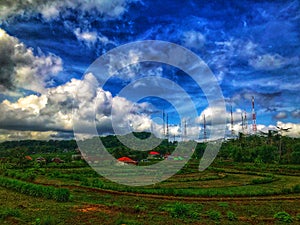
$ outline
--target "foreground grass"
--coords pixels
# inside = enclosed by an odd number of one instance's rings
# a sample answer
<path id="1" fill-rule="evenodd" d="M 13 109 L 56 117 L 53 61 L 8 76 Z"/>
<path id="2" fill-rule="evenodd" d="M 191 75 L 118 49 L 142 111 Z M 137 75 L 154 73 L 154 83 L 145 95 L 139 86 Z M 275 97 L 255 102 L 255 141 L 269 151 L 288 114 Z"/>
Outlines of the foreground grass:
<path id="1" fill-rule="evenodd" d="M 177 201 L 141 198 L 130 196 L 120 196 L 108 194 L 102 194 L 76 189 L 72 190 L 72 194 L 75 198 L 70 202 L 59 203 L 53 200 L 49 200 L 32 197 L 2 188 L 0 188 L 0 202 L 2 203 L 0 209 L 0 224 L 105 224 L 152 224 L 157 225 L 188 224 L 259 224 L 284 224 L 283 222 L 274 218 L 275 213 L 286 211 L 296 222 L 296 217 L 300 212 L 300 203 L 296 201 L 280 201 L 252 202 L 234 201 L 226 202 L 222 201 L 210 202 L 193 202 Z"/>
<path id="2" fill-rule="evenodd" d="M 202 173 L 197 172 L 196 162 L 192 167 L 188 167 L 167 181 L 156 185 L 140 188 L 130 188 L 112 183 L 102 178 L 88 167 L 68 169 L 58 168 L 40 168 L 31 172 L 30 177 L 27 170 L 11 170 L 4 175 L 11 176 L 27 181 L 16 181 L 22 183 L 34 182 L 56 186 L 73 187 L 69 190 L 72 197 L 68 202 L 58 202 L 54 200 L 19 192 L 10 188 L 0 187 L 0 224 L 74 224 L 147 224 L 151 225 L 194 224 L 286 224 L 286 221 L 291 221 L 296 224 L 300 222 L 300 206 L 299 197 L 296 193 L 300 191 L 300 186 L 296 187 L 300 180 L 298 176 L 293 175 L 298 173 L 298 167 L 282 167 L 277 171 L 276 166 L 266 165 L 270 169 L 252 167 L 252 165 L 234 164 L 217 164 Z M 109 194 L 91 189 L 83 189 L 81 185 L 92 187 L 141 193 L 183 196 L 214 196 L 215 201 L 180 200 L 180 198 L 171 198 L 167 200 L 159 199 L 143 198 L 135 196 Z M 276 194 L 286 194 L 289 198 L 288 200 L 256 201 L 246 201 L 235 199 L 235 196 L 275 195 Z M 224 196 L 233 196 L 227 203 Z M 293 201 L 293 197 L 298 198 Z"/>

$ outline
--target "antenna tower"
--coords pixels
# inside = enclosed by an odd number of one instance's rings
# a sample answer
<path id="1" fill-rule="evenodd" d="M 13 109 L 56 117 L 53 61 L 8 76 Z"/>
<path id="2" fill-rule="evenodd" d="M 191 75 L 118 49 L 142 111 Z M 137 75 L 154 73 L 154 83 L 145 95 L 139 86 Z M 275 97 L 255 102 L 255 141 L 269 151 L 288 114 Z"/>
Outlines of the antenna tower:
<path id="1" fill-rule="evenodd" d="M 252 127 L 253 133 L 256 133 L 257 129 L 256 120 L 256 114 L 255 109 L 254 105 L 255 107 L 254 100 L 254 96 L 252 96 Z"/>
<path id="2" fill-rule="evenodd" d="M 244 119 L 243 112 L 241 112 L 241 116 L 242 122 L 241 127 L 242 125 L 242 133 L 244 133 Z"/>
<path id="3" fill-rule="evenodd" d="M 233 129 L 234 123 L 233 117 L 232 104 L 231 107 L 231 134 L 233 137 L 234 133 L 234 127 Z"/>
<path id="4" fill-rule="evenodd" d="M 166 114 L 166 137 L 168 141 L 169 139 L 169 129 L 168 118 L 168 114 Z"/>
<path id="5" fill-rule="evenodd" d="M 165 138 L 166 133 L 165 132 L 165 114 L 164 109 L 162 113 L 163 125 L 163 137 Z"/>
<path id="6" fill-rule="evenodd" d="M 206 141 L 207 137 L 206 126 L 206 122 L 205 113 L 204 115 L 204 128 L 203 126 L 204 130 L 204 141 Z"/>
<path id="7" fill-rule="evenodd" d="M 248 132 L 248 126 L 247 113 L 248 112 L 244 111 L 244 127 L 246 135 Z"/>

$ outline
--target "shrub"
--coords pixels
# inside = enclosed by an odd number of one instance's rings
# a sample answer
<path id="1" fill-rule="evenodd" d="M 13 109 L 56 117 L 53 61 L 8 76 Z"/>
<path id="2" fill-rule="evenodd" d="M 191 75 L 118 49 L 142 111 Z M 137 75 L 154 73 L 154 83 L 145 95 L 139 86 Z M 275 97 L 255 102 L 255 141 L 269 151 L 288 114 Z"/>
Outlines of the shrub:
<path id="1" fill-rule="evenodd" d="M 293 187 L 293 192 L 296 193 L 300 193 L 300 184 L 298 184 Z"/>
<path id="2" fill-rule="evenodd" d="M 188 216 L 189 211 L 189 207 L 186 205 L 182 203 L 178 202 L 176 202 L 171 210 L 171 216 L 176 218 L 180 218 Z"/>
<path id="3" fill-rule="evenodd" d="M 70 193 L 68 189 L 59 188 L 55 190 L 54 195 L 54 199 L 59 202 L 64 202 L 68 201 L 70 197 Z"/>
<path id="4" fill-rule="evenodd" d="M 228 207 L 230 205 L 226 202 L 220 202 L 219 201 L 218 206 L 223 207 Z"/>
<path id="5" fill-rule="evenodd" d="M 70 193 L 68 189 L 49 187 L 45 186 L 36 184 L 28 183 L 21 181 L 3 177 L 0 177 L 0 186 L 8 188 L 14 190 L 23 194 L 25 194 L 36 197 L 42 197 L 50 199 L 54 199 L 57 201 L 61 202 L 68 201 L 70 198 Z"/>
<path id="6" fill-rule="evenodd" d="M 207 214 L 209 217 L 210 218 L 213 220 L 217 221 L 220 220 L 221 216 L 221 213 L 219 211 L 213 210 L 209 210 L 207 213 Z"/>
<path id="7" fill-rule="evenodd" d="M 20 215 L 20 211 L 18 209 L 14 209 L 5 207 L 4 208 L 0 208 L 0 219 L 4 219 L 8 217 L 19 217 Z"/>
<path id="8" fill-rule="evenodd" d="M 273 178 L 271 177 L 267 177 L 263 178 L 260 178 L 251 180 L 251 184 L 264 184 L 273 182 Z"/>
<path id="9" fill-rule="evenodd" d="M 279 212 L 274 215 L 274 218 L 287 223 L 291 223 L 293 220 L 293 219 L 290 214 L 287 214 L 289 213 L 282 211 L 284 212 Z"/>
<path id="10" fill-rule="evenodd" d="M 234 221 L 237 220 L 237 216 L 235 215 L 236 214 L 231 211 L 228 211 L 227 213 L 227 217 L 230 221 Z"/>
<path id="11" fill-rule="evenodd" d="M 55 217 L 51 216 L 47 215 L 49 216 L 47 216 L 41 219 L 39 224 L 42 225 L 57 225 L 58 223 L 57 219 Z"/>

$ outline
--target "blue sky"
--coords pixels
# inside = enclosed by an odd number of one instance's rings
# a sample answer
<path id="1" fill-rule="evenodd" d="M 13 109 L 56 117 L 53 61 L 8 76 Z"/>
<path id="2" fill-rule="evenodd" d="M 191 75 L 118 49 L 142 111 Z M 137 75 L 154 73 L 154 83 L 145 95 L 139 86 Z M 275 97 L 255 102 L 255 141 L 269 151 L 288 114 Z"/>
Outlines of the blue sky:
<path id="1" fill-rule="evenodd" d="M 254 95 L 257 115 L 257 123 L 262 130 L 273 129 L 277 125 L 292 128 L 292 136 L 300 136 L 300 76 L 300 2 L 296 0 L 292 1 L 172 1 L 140 0 L 50 1 L 35 0 L 31 1 L 0 2 L 0 102 L 1 140 L 34 138 L 39 139 L 72 137 L 72 96 L 75 91 L 71 89 L 75 84 L 82 85 L 89 83 L 92 78 L 82 76 L 92 62 L 106 52 L 129 42 L 145 40 L 159 40 L 172 42 L 183 46 L 197 54 L 209 67 L 215 75 L 221 88 L 225 100 L 229 119 L 230 104 L 233 108 L 236 131 L 240 130 L 240 113 L 245 110 L 251 125 L 251 99 Z M 110 107 L 113 101 L 121 105 L 123 109 L 130 106 L 130 100 L 117 95 L 120 90 L 134 80 L 146 76 L 156 76 L 168 78 L 185 89 L 194 101 L 199 114 L 198 123 L 190 122 L 191 131 L 200 129 L 204 113 L 209 118 L 209 108 L 204 94 L 183 72 L 175 68 L 157 63 L 145 63 L 140 65 L 124 69 L 105 86 L 104 90 L 95 87 L 95 92 L 91 101 L 100 101 L 96 119 L 99 133 L 103 134 L 112 133 Z M 128 124 L 128 120 L 137 122 L 132 125 L 137 130 L 148 130 L 153 121 L 156 132 L 161 133 L 161 121 L 153 118 L 160 116 L 162 108 L 168 113 L 174 134 L 180 135 L 180 120 L 174 108 L 161 99 L 148 97 L 137 109 L 123 110 L 130 114 L 125 117 L 120 111 L 116 117 L 120 124 Z M 92 87 L 87 87 L 87 91 L 93 91 Z M 88 111 L 82 118 L 87 118 Z M 129 73 L 135 73 L 134 78 Z"/>

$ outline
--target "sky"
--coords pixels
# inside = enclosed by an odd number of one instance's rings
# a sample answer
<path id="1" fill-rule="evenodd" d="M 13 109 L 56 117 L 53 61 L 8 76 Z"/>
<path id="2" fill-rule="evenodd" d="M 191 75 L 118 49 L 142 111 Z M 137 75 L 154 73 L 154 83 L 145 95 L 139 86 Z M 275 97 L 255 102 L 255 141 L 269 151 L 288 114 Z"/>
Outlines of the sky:
<path id="1" fill-rule="evenodd" d="M 248 128 L 245 132 L 251 134 L 252 115 L 251 100 L 254 96 L 258 131 L 274 130 L 277 126 L 291 129 L 287 136 L 300 137 L 300 2 L 296 0 L 292 1 L 195 1 L 121 0 L 59 0 L 47 1 L 41 0 L 11 1 L 0 1 L 0 141 L 30 139 L 68 139 L 74 136 L 74 121 L 82 127 L 95 126 L 99 135 L 113 134 L 116 130 L 135 131 L 151 131 L 158 136 L 163 136 L 162 110 L 168 115 L 169 135 L 182 136 L 183 130 L 183 123 L 187 123 L 187 134 L 197 138 L 203 138 L 203 123 L 205 114 L 208 132 L 211 128 L 211 120 L 225 119 L 221 126 L 226 127 L 226 136 L 230 135 L 232 129 L 237 133 L 242 130 L 241 113 L 246 112 Z M 184 71 L 170 65 L 156 62 L 139 62 L 142 52 L 134 51 L 118 59 L 120 63 L 128 61 L 132 63 L 113 74 L 103 86 L 99 84 L 99 75 L 86 72 L 92 63 L 104 54 L 118 47 L 133 41 L 156 40 L 171 42 L 181 46 L 196 54 L 201 59 L 214 75 L 221 90 L 226 104 L 226 113 L 208 104 L 207 95 Z M 145 89 L 156 89 L 162 91 L 160 97 L 150 96 L 134 102 L 135 98 L 141 93 L 141 85 Z M 194 102 L 197 113 L 196 117 L 192 117 L 183 94 L 180 89 Z M 123 96 L 119 93 L 130 85 L 133 95 Z M 167 85 L 158 81 L 158 77 L 172 81 L 174 85 Z M 230 112 L 232 106 L 234 125 L 230 124 Z M 90 135 L 83 130 L 82 137 Z M 151 78 L 151 81 L 142 79 Z"/>

